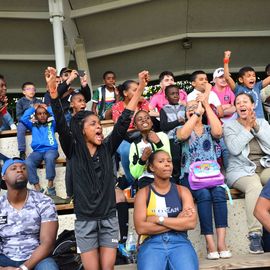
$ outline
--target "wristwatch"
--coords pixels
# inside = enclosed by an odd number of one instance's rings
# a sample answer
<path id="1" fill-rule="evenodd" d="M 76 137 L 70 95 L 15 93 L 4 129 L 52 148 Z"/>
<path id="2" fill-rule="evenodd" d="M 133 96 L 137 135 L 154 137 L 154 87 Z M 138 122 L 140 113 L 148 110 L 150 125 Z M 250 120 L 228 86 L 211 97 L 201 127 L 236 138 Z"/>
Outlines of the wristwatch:
<path id="1" fill-rule="evenodd" d="M 158 223 L 159 225 L 163 225 L 164 223 L 164 217 L 162 216 L 161 215 L 158 219 Z"/>
<path id="2" fill-rule="evenodd" d="M 22 264 L 18 267 L 22 270 L 29 270 L 28 267 L 23 264 Z"/>

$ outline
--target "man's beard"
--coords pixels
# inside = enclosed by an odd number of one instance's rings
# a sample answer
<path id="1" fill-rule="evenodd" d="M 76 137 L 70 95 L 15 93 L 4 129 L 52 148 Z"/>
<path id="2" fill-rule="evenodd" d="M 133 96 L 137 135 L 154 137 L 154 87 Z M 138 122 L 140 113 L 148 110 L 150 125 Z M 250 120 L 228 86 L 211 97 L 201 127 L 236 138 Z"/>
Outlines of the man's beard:
<path id="1" fill-rule="evenodd" d="M 13 186 L 13 189 L 18 190 L 20 190 L 26 188 L 27 184 L 27 180 L 23 180 L 25 181 L 17 181 L 19 182 L 16 181 Z"/>

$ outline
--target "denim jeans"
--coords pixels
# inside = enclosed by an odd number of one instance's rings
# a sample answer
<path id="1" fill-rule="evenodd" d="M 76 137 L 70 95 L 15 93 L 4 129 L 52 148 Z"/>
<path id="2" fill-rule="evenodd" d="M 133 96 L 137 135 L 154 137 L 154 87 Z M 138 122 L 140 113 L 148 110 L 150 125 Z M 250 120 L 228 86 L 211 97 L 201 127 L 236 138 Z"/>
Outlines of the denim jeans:
<path id="1" fill-rule="evenodd" d="M 213 207 L 215 226 L 217 228 L 224 228 L 228 226 L 228 213 L 226 195 L 225 189 L 219 186 L 213 188 L 196 190 L 191 190 L 188 179 L 188 174 L 185 174 L 183 179 L 181 179 L 181 185 L 188 187 L 196 201 L 200 223 L 201 230 L 201 234 L 206 235 L 213 234 L 212 211 Z"/>
<path id="2" fill-rule="evenodd" d="M 196 253 L 191 243 L 187 237 L 186 233 L 176 232 L 169 232 L 151 236 L 143 242 L 139 249 L 137 260 L 137 270 L 195 270 L 199 269 L 198 260 Z"/>
<path id="3" fill-rule="evenodd" d="M 39 262 L 33 269 L 36 270 L 59 270 L 59 268 L 53 258 L 49 257 L 48 257 Z M 18 267 L 26 261 L 14 261 L 10 259 L 6 256 L 2 254 L 0 254 L 0 266 L 5 267 L 11 266 L 12 267 Z"/>
<path id="4" fill-rule="evenodd" d="M 134 179 L 130 172 L 129 165 L 129 159 L 130 143 L 124 140 L 123 140 L 119 147 L 118 146 L 117 152 L 120 156 L 121 162 L 125 175 L 125 176 L 127 180 L 130 185 L 133 183 Z"/>
<path id="5" fill-rule="evenodd" d="M 27 129 L 25 125 L 23 123 L 19 122 L 17 126 L 17 135 L 18 149 L 21 153 L 21 151 L 25 152 L 26 150 L 26 141 L 25 137 Z"/>
<path id="6" fill-rule="evenodd" d="M 55 167 L 55 160 L 57 159 L 59 155 L 57 150 L 49 150 L 45 152 L 32 152 L 25 161 L 27 166 L 28 172 L 28 179 L 30 184 L 35 184 L 39 183 L 39 179 L 37 173 L 37 168 L 43 160 L 45 161 L 46 175 L 46 179 L 49 180 L 54 180 L 56 174 Z"/>
<path id="7" fill-rule="evenodd" d="M 14 125 L 14 122 L 9 112 L 7 112 L 3 115 L 2 120 L 2 125 L 0 127 L 0 131 L 9 130 L 10 130 L 10 127 L 13 123 Z"/>

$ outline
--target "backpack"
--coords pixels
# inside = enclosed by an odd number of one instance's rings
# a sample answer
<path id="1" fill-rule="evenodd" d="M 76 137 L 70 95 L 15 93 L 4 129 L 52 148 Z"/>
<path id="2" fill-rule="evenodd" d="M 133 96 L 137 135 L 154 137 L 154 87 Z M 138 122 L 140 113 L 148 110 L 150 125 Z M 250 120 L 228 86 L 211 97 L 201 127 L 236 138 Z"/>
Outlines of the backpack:
<path id="1" fill-rule="evenodd" d="M 77 253 L 77 248 L 75 234 L 74 230 L 64 230 L 58 237 L 56 241 L 55 247 L 52 256 L 53 258 L 56 262 L 59 267 L 60 270 L 81 270 L 83 269 L 81 261 L 80 254 Z"/>
<path id="2" fill-rule="evenodd" d="M 206 188 L 210 188 L 225 184 L 224 183 L 224 177 L 220 171 L 220 167 L 218 163 L 214 160 L 209 160 L 211 161 L 200 161 L 194 162 L 190 165 L 189 172 L 189 180 L 190 186 L 192 190 L 196 190 Z"/>

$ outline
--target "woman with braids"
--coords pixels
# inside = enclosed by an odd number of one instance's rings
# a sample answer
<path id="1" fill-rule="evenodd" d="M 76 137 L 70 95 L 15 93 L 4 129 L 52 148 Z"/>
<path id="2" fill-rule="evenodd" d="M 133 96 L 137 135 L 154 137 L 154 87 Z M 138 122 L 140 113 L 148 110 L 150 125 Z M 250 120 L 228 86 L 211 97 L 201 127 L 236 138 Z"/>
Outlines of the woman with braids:
<path id="1" fill-rule="evenodd" d="M 60 105 L 56 89 L 50 88 L 50 93 L 52 101 L 51 105 L 54 112 L 60 141 L 62 148 L 70 162 L 73 182 L 74 202 L 74 211 L 76 215 L 75 226 L 75 231 L 78 250 L 81 254 L 82 262 L 85 270 L 94 269 L 113 269 L 116 256 L 116 250 L 118 243 L 118 221 L 116 215 L 116 207 L 113 174 L 112 156 L 122 141 L 126 133 L 135 109 L 149 78 L 148 71 L 142 71 L 139 75 L 139 85 L 137 90 L 115 125 L 110 137 L 103 143 L 103 138 L 102 129 L 99 118 L 92 112 L 88 111 L 80 111 L 72 118 L 69 129 L 66 123 L 63 112 Z M 53 78 L 55 72 L 50 69 L 52 71 L 47 78 L 48 86 Z"/>

